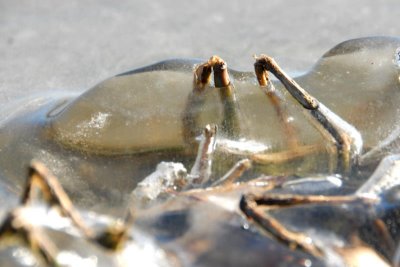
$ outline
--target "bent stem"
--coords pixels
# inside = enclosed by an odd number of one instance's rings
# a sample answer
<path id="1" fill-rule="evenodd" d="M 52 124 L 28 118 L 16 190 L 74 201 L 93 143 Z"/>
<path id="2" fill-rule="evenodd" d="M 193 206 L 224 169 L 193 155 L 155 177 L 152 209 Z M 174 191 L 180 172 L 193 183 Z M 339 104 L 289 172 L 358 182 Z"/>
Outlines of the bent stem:
<path id="1" fill-rule="evenodd" d="M 31 249 L 34 254 L 39 256 L 48 266 L 57 266 L 57 262 L 56 258 L 58 253 L 58 250 L 50 239 L 45 235 L 41 229 L 31 224 L 24 215 L 25 209 L 22 207 L 15 209 L 7 214 L 5 219 L 0 227 L 0 241 L 1 239 L 4 246 L 6 239 L 15 239 L 15 237 L 19 237 L 22 242 Z"/>
<path id="2" fill-rule="evenodd" d="M 234 87 L 230 80 L 226 62 L 217 56 L 213 56 L 206 62 L 196 67 L 194 71 L 193 88 L 191 93 L 189 94 L 185 109 L 182 116 L 183 126 L 183 136 L 186 143 L 191 147 L 195 144 L 195 139 L 199 133 L 200 116 L 204 105 L 206 90 L 210 82 L 212 73 L 214 73 L 214 86 L 219 89 L 220 100 L 223 108 L 223 118 L 219 129 L 230 138 L 235 138 L 239 135 L 240 129 L 240 125 L 238 115 L 238 110 L 237 103 L 234 92 Z"/>
<path id="3" fill-rule="evenodd" d="M 293 151 L 300 146 L 297 138 L 296 131 L 295 127 L 289 122 L 289 116 L 287 112 L 287 108 L 280 94 L 278 93 L 273 84 L 270 80 L 268 73 L 260 62 L 256 61 L 254 65 L 255 72 L 260 88 L 265 94 L 268 98 L 270 102 L 273 106 L 280 122 L 283 127 L 283 130 L 287 140 L 289 149 Z"/>
<path id="4" fill-rule="evenodd" d="M 212 158 L 215 148 L 216 143 L 217 125 L 207 125 L 204 130 L 201 142 L 199 146 L 196 159 L 189 176 L 191 180 L 187 186 L 192 187 L 197 187 L 202 185 L 209 181 L 212 172 L 211 167 L 212 169 L 212 163 L 213 159 Z"/>
<path id="5" fill-rule="evenodd" d="M 70 199 L 55 176 L 51 174 L 49 170 L 41 163 L 36 161 L 32 161 L 29 168 L 29 172 L 27 181 L 24 192 L 21 199 L 21 205 L 27 205 L 33 198 L 32 194 L 35 187 L 38 187 L 42 193 L 46 202 L 51 206 L 54 206 L 58 208 L 64 216 L 68 217 L 82 233 L 85 237 L 91 238 L 94 236 L 94 232 L 86 226 L 78 211 L 74 207 Z"/>
<path id="6" fill-rule="evenodd" d="M 248 159 L 243 159 L 238 162 L 222 177 L 213 183 L 212 183 L 211 187 L 218 186 L 227 186 L 231 185 L 235 182 L 242 176 L 245 171 L 249 170 L 252 166 L 251 161 Z"/>
<path id="7" fill-rule="evenodd" d="M 263 229 L 267 232 L 273 235 L 276 239 L 285 244 L 292 249 L 300 249 L 314 256 L 319 257 L 323 257 L 323 250 L 313 241 L 311 237 L 306 234 L 289 230 L 289 229 L 272 216 L 267 212 L 271 209 L 275 208 L 290 207 L 298 205 L 313 204 L 338 204 L 349 203 L 354 201 L 363 200 L 368 203 L 377 201 L 374 199 L 363 199 L 356 195 L 344 196 L 305 195 L 275 194 L 266 193 L 262 194 L 248 194 L 241 197 L 240 204 L 240 208 L 246 217 L 258 224 Z"/>
<path id="8" fill-rule="evenodd" d="M 123 245 L 128 235 L 128 229 L 133 223 L 134 218 L 130 210 L 124 221 L 120 224 L 113 225 L 98 234 L 87 227 L 79 213 L 55 176 L 41 163 L 33 160 L 30 165 L 27 181 L 20 201 L 20 206 L 9 212 L 0 227 L 0 239 L 16 236 L 22 237 L 23 242 L 44 260 L 44 262 L 50 266 L 58 266 L 57 260 L 58 250 L 54 244 L 44 232 L 39 227 L 32 224 L 27 217 L 27 207 L 36 195 L 38 189 L 43 197 L 46 204 L 59 210 L 63 216 L 68 217 L 81 233 L 84 238 L 90 241 L 94 241 L 105 249 L 115 250 Z"/>
<path id="9" fill-rule="evenodd" d="M 351 171 L 353 167 L 358 165 L 359 158 L 362 148 L 362 138 L 360 133 L 351 125 L 341 118 L 312 96 L 284 72 L 270 56 L 262 55 L 256 58 L 256 64 L 259 74 L 256 75 L 261 83 L 270 83 L 269 79 L 263 78 L 262 74 L 269 71 L 275 75 L 282 83 L 289 92 L 304 108 L 308 110 L 312 116 L 322 127 L 329 135 L 333 137 L 337 151 L 338 163 L 336 169 L 337 172 L 343 172 L 347 173 Z M 317 127 L 318 131 L 321 127 Z"/>

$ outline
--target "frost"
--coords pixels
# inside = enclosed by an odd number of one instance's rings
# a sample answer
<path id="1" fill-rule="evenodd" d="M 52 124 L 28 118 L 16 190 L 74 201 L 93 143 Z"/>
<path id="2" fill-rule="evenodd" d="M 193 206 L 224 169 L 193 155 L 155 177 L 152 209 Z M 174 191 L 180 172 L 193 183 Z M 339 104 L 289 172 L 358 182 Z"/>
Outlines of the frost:
<path id="1" fill-rule="evenodd" d="M 107 113 L 97 112 L 92 116 L 90 120 L 86 120 L 81 123 L 77 125 L 78 130 L 77 133 L 78 136 L 85 136 L 90 132 L 94 130 L 95 134 L 99 134 L 100 130 L 104 128 L 108 123 L 108 118 L 112 115 Z"/>
<path id="2" fill-rule="evenodd" d="M 84 121 L 83 123 L 78 125 L 79 128 L 91 128 L 100 129 L 104 128 L 105 125 L 106 127 L 108 117 L 112 116 L 111 115 L 107 113 L 97 112 L 97 113 L 93 115 L 93 116 L 88 123 L 88 121 Z"/>
<path id="3" fill-rule="evenodd" d="M 394 62 L 397 67 L 400 68 L 400 47 L 396 49 L 395 54 L 395 58 Z"/>
<path id="4" fill-rule="evenodd" d="M 246 154 L 257 153 L 261 153 L 270 149 L 270 147 L 262 143 L 251 140 L 242 139 L 236 140 L 231 140 L 221 138 L 217 140 L 217 146 L 221 149 L 228 152 L 235 154 Z"/>
<path id="5" fill-rule="evenodd" d="M 109 115 L 111 114 L 98 112 L 98 113 L 95 114 L 91 119 L 84 127 L 91 128 L 101 129 L 105 127 L 107 122 L 108 117 L 112 115 Z"/>
<path id="6" fill-rule="evenodd" d="M 138 242 L 132 242 L 128 244 L 118 257 L 118 261 L 121 266 L 131 266 L 133 261 L 137 266 L 160 267 L 167 267 L 171 266 L 167 255 L 164 251 L 154 244 L 152 240 L 144 236 L 140 236 L 136 235 L 135 237 Z"/>
<path id="7" fill-rule="evenodd" d="M 25 248 L 16 248 L 12 253 L 13 257 L 15 257 L 20 264 L 24 266 L 37 266 L 37 262 L 35 257 L 34 256 L 30 251 Z"/>
<path id="8" fill-rule="evenodd" d="M 96 267 L 98 262 L 98 261 L 97 257 L 93 256 L 91 256 L 87 258 L 82 257 L 76 253 L 71 251 L 63 251 L 57 256 L 57 260 L 60 265 L 67 266 L 72 266 L 76 267 L 79 266 L 92 267 Z"/>
<path id="9" fill-rule="evenodd" d="M 162 162 L 157 165 L 156 171 L 151 174 L 139 183 L 132 193 L 133 203 L 141 205 L 145 205 L 152 201 L 156 199 L 162 194 L 167 193 L 170 191 L 179 191 L 186 183 L 187 171 L 182 163 L 168 162 Z"/>

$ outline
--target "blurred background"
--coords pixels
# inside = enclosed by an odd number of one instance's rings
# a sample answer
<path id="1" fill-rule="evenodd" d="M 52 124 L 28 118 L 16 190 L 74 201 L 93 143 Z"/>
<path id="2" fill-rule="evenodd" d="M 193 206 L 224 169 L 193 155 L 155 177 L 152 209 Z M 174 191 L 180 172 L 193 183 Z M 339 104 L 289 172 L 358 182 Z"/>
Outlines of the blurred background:
<path id="1" fill-rule="evenodd" d="M 72 0 L 66 1 L 44 0 L 0 0 L 0 106 L 29 93 L 40 93 L 51 90 L 65 90 L 82 91 L 109 77 L 122 72 L 169 58 L 207 58 L 216 53 L 226 60 L 230 67 L 241 70 L 251 70 L 253 62 L 252 55 L 262 53 L 270 54 L 286 69 L 293 72 L 306 70 L 325 52 L 333 46 L 347 39 L 377 35 L 400 35 L 399 21 L 400 1 L 396 0 L 377 1 L 373 0 L 333 0 L 329 1 L 315 0 L 249 0 L 245 1 L 235 0 L 226 1 L 218 0 L 189 1 L 185 0 L 144 0 L 130 1 L 118 0 Z"/>

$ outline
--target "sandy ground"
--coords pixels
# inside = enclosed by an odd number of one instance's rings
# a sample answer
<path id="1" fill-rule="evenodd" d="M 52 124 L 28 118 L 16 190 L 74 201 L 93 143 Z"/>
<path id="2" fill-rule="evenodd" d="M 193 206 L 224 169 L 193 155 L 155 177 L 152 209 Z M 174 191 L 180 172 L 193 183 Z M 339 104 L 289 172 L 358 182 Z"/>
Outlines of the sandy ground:
<path id="1" fill-rule="evenodd" d="M 66 1 L 44 0 L 0 0 L 0 106 L 17 98 L 28 94 L 54 90 L 68 90 L 81 91 L 115 74 L 164 59 L 179 57 L 207 58 L 215 53 L 222 56 L 232 68 L 250 71 L 253 62 L 252 55 L 256 53 L 266 53 L 274 56 L 281 65 L 290 71 L 303 70 L 309 68 L 327 49 L 344 40 L 363 36 L 380 35 L 400 35 L 398 16 L 400 12 L 400 1 L 396 0 L 379 1 L 371 0 L 334 0 L 330 1 L 314 0 L 270 0 L 266 1 L 214 0 L 193 1 L 151 0 L 126 1 L 102 0 L 72 0 Z"/>

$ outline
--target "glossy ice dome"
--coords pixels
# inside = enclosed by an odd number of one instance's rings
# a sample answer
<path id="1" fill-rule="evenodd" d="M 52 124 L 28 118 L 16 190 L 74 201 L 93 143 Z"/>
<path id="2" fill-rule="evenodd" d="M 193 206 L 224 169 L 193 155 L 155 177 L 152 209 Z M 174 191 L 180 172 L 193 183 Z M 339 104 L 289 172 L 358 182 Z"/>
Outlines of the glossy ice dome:
<path id="1" fill-rule="evenodd" d="M 107 153 L 127 153 L 182 148 L 182 118 L 189 93 L 193 86 L 192 70 L 198 61 L 174 60 L 160 63 L 146 69 L 114 77 L 101 83 L 78 98 L 53 119 L 52 126 L 55 138 L 65 144 L 84 150 Z M 338 45 L 325 54 L 309 72 L 297 79 L 299 83 L 318 99 L 354 125 L 361 131 L 369 147 L 376 145 L 378 141 L 388 136 L 396 123 L 394 119 L 399 112 L 396 105 L 400 93 L 399 86 L 399 38 L 375 37 L 348 41 Z M 249 139 L 259 139 L 264 142 L 275 142 L 280 135 L 275 117 L 255 82 L 253 75 L 234 71 L 232 74 L 241 113 L 243 136 Z M 215 92 L 209 92 L 210 96 L 204 108 L 204 124 L 221 121 L 221 105 Z M 199 128 L 206 126 L 202 124 Z"/>
<path id="2" fill-rule="evenodd" d="M 76 201 L 85 206 L 100 203 L 113 206 L 125 201 L 125 195 L 135 188 L 136 184 L 152 172 L 160 161 L 183 162 L 188 169 L 193 163 L 198 146 L 189 146 L 184 142 L 182 117 L 187 110 L 187 99 L 193 89 L 193 69 L 199 60 L 168 60 L 114 77 L 101 83 L 80 96 L 48 96 L 36 98 L 25 104 L 20 104 L 17 114 L 3 117 L 0 134 L 0 173 L 13 189 L 17 180 L 21 185 L 25 167 L 33 157 L 44 162 L 61 180 Z M 399 71 L 398 55 L 400 39 L 391 37 L 370 37 L 347 41 L 335 47 L 325 54 L 309 72 L 297 78 L 299 84 L 335 112 L 354 125 L 361 133 L 364 139 L 364 152 L 375 147 L 398 127 Z M 287 137 L 283 134 L 284 128 L 274 108 L 260 89 L 253 73 L 246 73 L 230 70 L 231 79 L 234 84 L 240 122 L 240 134 L 238 139 L 225 138 L 222 131 L 217 139 L 217 156 L 214 165 L 215 177 L 226 172 L 237 159 L 250 156 L 254 153 L 284 151 L 288 149 Z M 300 143 L 321 147 L 318 153 L 276 166 L 271 164 L 253 169 L 253 177 L 261 173 L 274 174 L 300 174 L 328 172 L 331 159 L 328 142 L 318 132 L 300 107 L 278 82 L 273 82 L 280 92 L 287 110 L 287 123 L 293 125 Z M 196 131 L 200 134 L 204 126 L 211 123 L 220 124 L 223 118 L 221 101 L 217 91 L 212 84 L 205 91 L 205 102 L 201 109 L 201 118 Z M 379 162 L 381 155 L 373 161 Z M 7 111 L 15 112 L 13 107 Z"/>

